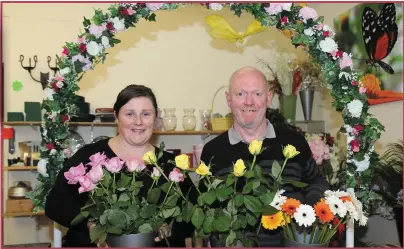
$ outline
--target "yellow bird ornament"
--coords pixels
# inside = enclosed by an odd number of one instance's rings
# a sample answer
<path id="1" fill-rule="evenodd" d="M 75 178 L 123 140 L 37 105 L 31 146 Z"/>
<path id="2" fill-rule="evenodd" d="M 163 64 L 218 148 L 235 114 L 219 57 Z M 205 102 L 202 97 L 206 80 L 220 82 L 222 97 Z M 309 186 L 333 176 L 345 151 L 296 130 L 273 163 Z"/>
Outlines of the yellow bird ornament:
<path id="1" fill-rule="evenodd" d="M 260 22 L 256 20 L 251 23 L 247 28 L 245 32 L 236 32 L 226 20 L 222 16 L 213 14 L 215 15 L 206 16 L 205 20 L 211 28 L 209 32 L 210 35 L 215 38 L 218 39 L 226 40 L 232 43 L 244 43 L 245 38 L 251 35 L 259 33 L 265 31 L 267 27 L 262 26 Z"/>

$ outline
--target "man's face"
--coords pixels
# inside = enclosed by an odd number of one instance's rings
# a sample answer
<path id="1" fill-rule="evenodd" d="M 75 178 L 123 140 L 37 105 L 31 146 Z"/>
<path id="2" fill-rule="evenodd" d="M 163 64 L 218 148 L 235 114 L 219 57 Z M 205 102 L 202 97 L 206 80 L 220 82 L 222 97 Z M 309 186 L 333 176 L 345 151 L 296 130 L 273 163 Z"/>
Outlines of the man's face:
<path id="1" fill-rule="evenodd" d="M 265 119 L 267 107 L 271 104 L 272 94 L 268 91 L 267 84 L 264 77 L 260 72 L 251 70 L 252 71 L 247 71 L 234 75 L 230 83 L 230 88 L 226 95 L 227 102 L 233 113 L 235 121 L 235 125 L 238 125 L 246 129 L 250 129 L 257 128 Z"/>

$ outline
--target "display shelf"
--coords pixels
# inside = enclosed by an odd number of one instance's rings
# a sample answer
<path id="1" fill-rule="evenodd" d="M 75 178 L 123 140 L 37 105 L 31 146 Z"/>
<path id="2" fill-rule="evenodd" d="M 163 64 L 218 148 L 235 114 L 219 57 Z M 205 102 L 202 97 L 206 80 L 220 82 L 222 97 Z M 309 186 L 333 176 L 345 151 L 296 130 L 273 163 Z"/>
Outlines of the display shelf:
<path id="1" fill-rule="evenodd" d="M 5 212 L 3 215 L 4 218 L 11 217 L 26 217 L 33 216 L 31 217 L 36 216 L 41 216 L 45 215 L 44 211 L 41 211 L 37 213 L 31 212 L 23 212 L 13 213 Z"/>
<path id="2" fill-rule="evenodd" d="M 153 134 L 158 135 L 215 135 L 223 133 L 225 131 L 200 131 L 196 130 L 198 131 L 153 131 Z M 84 126 L 97 126 L 112 127 L 116 126 L 116 122 L 69 122 L 69 125 Z M 3 122 L 3 125 L 10 126 L 37 126 L 41 125 L 41 122 L 32 122 L 27 121 L 23 122 Z"/>
<path id="3" fill-rule="evenodd" d="M 37 170 L 37 166 L 10 166 L 8 167 L 3 167 L 3 170 L 6 171 L 26 171 Z"/>

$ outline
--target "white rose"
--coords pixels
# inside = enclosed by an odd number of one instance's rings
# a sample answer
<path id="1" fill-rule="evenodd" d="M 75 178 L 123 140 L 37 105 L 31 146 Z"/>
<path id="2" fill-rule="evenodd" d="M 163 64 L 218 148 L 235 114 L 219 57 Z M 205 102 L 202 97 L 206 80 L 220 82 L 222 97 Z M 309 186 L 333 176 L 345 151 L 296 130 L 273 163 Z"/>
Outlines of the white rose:
<path id="1" fill-rule="evenodd" d="M 307 28 L 309 29 L 305 29 L 304 32 L 305 35 L 310 36 L 314 35 L 314 32 L 312 28 Z"/>
<path id="2" fill-rule="evenodd" d="M 349 112 L 353 118 L 354 117 L 358 118 L 360 117 L 362 112 L 363 104 L 360 100 L 355 99 L 348 103 L 347 107 Z"/>
<path id="3" fill-rule="evenodd" d="M 330 53 L 337 50 L 338 49 L 338 45 L 337 44 L 332 38 L 326 37 L 324 40 L 320 41 L 319 45 L 321 50 L 324 52 Z"/>
<path id="4" fill-rule="evenodd" d="M 52 149 L 50 152 L 50 155 L 54 155 L 58 152 L 57 151 L 56 149 Z"/>
<path id="5" fill-rule="evenodd" d="M 369 168 L 370 163 L 370 159 L 368 155 L 365 155 L 364 158 L 364 160 L 360 161 L 358 161 L 354 159 L 352 161 L 355 165 L 357 167 L 356 171 L 359 172 L 365 171 L 365 170 Z"/>
<path id="6" fill-rule="evenodd" d="M 113 24 L 114 28 L 117 31 L 115 32 L 123 31 L 125 29 L 124 20 L 122 19 L 118 19 L 120 18 L 116 17 L 112 19 Z"/>
<path id="7" fill-rule="evenodd" d="M 108 37 L 104 36 L 101 37 L 101 42 L 104 47 L 106 48 L 110 47 L 109 41 Z"/>
<path id="8" fill-rule="evenodd" d="M 285 3 L 283 4 L 282 5 L 282 9 L 288 11 L 290 11 L 292 6 L 292 3 Z"/>
<path id="9" fill-rule="evenodd" d="M 87 44 L 87 50 L 88 54 L 90 54 L 92 56 L 96 56 L 98 55 L 100 51 L 99 46 L 95 41 L 92 41 Z"/>
<path id="10" fill-rule="evenodd" d="M 45 96 L 45 100 L 52 100 L 50 101 L 54 100 L 53 98 L 53 94 L 55 94 L 55 91 L 51 88 L 47 88 L 44 90 Z"/>
<path id="11" fill-rule="evenodd" d="M 70 68 L 69 67 L 65 67 L 65 68 L 59 70 L 60 74 L 64 76 L 65 75 L 69 73 L 70 72 Z"/>
<path id="12" fill-rule="evenodd" d="M 37 170 L 41 175 L 45 177 L 49 177 L 49 174 L 48 176 L 46 167 L 47 163 L 47 159 L 40 159 L 38 163 Z"/>
<path id="13" fill-rule="evenodd" d="M 64 85 L 64 83 L 60 81 L 56 83 L 56 85 L 58 88 L 62 88 Z"/>
<path id="14" fill-rule="evenodd" d="M 215 11 L 219 11 L 223 9 L 223 5 L 219 3 L 210 3 L 209 5 L 210 9 L 214 10 Z"/>

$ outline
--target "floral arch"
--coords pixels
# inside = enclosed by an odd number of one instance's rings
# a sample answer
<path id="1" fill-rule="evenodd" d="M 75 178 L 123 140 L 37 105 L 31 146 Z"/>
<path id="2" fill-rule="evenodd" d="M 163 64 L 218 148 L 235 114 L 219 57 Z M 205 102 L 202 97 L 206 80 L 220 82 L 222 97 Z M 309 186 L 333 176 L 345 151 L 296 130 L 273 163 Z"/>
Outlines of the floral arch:
<path id="1" fill-rule="evenodd" d="M 228 7 L 235 15 L 240 16 L 244 13 L 250 14 L 264 26 L 274 26 L 278 29 L 291 34 L 291 44 L 305 46 L 315 62 L 321 65 L 325 81 L 322 86 L 329 88 L 334 99 L 333 107 L 341 113 L 345 124 L 340 130 L 347 135 L 348 146 L 347 165 L 348 169 L 346 179 L 348 188 L 355 188 L 356 194 L 363 204 L 365 208 L 371 199 L 371 178 L 378 156 L 374 149 L 374 142 L 379 139 L 384 127 L 368 112 L 369 106 L 364 88 L 359 80 L 361 75 L 353 69 L 350 55 L 338 49 L 338 45 L 333 39 L 334 33 L 328 26 L 323 24 L 323 17 L 318 17 L 316 11 L 309 7 L 303 7 L 297 4 L 265 3 L 210 3 L 204 5 L 213 11 L 218 11 Z M 41 106 L 45 112 L 41 129 L 41 158 L 38 169 L 39 173 L 37 186 L 29 195 L 35 206 L 34 211 L 43 210 L 47 194 L 53 185 L 65 159 L 69 154 L 68 148 L 69 120 L 75 113 L 75 92 L 79 90 L 78 83 L 86 71 L 94 68 L 99 62 L 103 62 L 106 58 L 106 49 L 121 42 L 114 38 L 115 34 L 132 27 L 142 18 L 148 21 L 155 21 L 155 10 L 176 10 L 187 5 L 172 3 L 150 3 L 128 4 L 112 4 L 108 9 L 108 13 L 104 13 L 100 10 L 96 10 L 94 16 L 90 19 L 85 18 L 83 23 L 85 32 L 79 34 L 76 41 L 66 43 L 58 62 L 60 74 L 50 80 L 45 90 L 45 96 Z"/>

